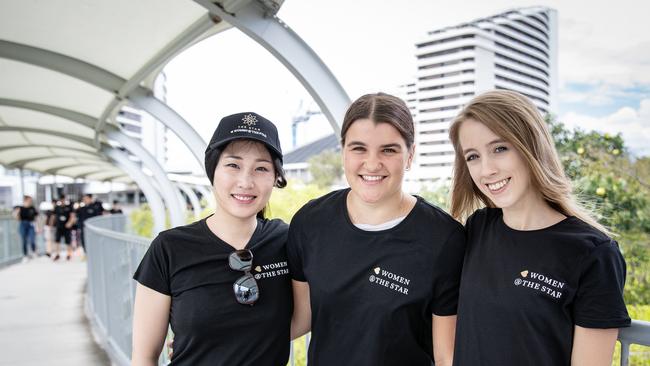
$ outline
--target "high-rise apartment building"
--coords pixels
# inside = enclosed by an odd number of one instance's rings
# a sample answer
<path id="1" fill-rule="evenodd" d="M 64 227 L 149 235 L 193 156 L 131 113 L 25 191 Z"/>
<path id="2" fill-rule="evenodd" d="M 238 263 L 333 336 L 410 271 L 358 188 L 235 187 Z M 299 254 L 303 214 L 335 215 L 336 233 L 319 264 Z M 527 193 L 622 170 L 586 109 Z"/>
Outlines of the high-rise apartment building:
<path id="1" fill-rule="evenodd" d="M 415 165 L 406 179 L 423 182 L 450 178 L 454 157 L 453 149 L 448 138 L 448 131 L 451 121 L 470 99 L 481 92 L 494 89 L 507 89 L 519 92 L 529 97 L 543 114 L 556 111 L 557 86 L 557 15 L 555 10 L 544 7 L 531 7 L 508 11 L 497 15 L 429 32 L 423 39 L 416 43 L 417 71 L 414 89 L 416 102 L 409 102 L 410 107 L 415 106 L 416 138 L 417 147 Z M 413 100 L 413 94 L 408 95 Z"/>

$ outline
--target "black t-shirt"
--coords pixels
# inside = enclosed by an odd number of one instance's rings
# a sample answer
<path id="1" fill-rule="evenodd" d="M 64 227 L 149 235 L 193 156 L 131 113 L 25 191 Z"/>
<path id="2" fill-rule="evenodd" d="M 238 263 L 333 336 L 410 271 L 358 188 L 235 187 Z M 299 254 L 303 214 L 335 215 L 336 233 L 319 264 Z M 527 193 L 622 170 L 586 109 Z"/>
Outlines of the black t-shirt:
<path id="1" fill-rule="evenodd" d="M 74 210 L 72 205 L 60 204 L 59 206 L 58 203 L 54 210 L 56 221 L 55 227 L 62 229 L 68 229 L 64 227 L 69 220 L 71 214 Z"/>
<path id="2" fill-rule="evenodd" d="M 259 299 L 251 306 L 238 303 L 233 292 L 233 283 L 245 273 L 233 270 L 228 265 L 228 256 L 236 250 L 212 233 L 204 219 L 191 224 L 163 232 L 155 238 L 134 275 L 134 279 L 143 285 L 171 297 L 170 322 L 174 335 L 174 351 L 171 365 L 206 365 L 215 366 L 256 365 L 285 366 L 288 359 L 290 343 L 290 324 L 293 306 L 291 283 L 286 254 L 287 225 L 279 220 L 258 220 L 257 227 L 246 248 L 253 253 L 253 267 L 251 272 L 256 278 L 259 288 Z"/>
<path id="3" fill-rule="evenodd" d="M 21 206 L 19 209 L 19 217 L 21 221 L 34 221 L 35 218 L 38 214 L 37 210 L 32 206 L 28 207 Z"/>
<path id="4" fill-rule="evenodd" d="M 84 227 L 82 225 L 85 220 L 92 217 L 98 216 L 103 214 L 103 208 L 100 202 L 93 202 L 88 205 L 83 206 L 78 208 L 76 212 L 79 224 L 80 227 Z"/>
<path id="5" fill-rule="evenodd" d="M 380 231 L 364 231 L 354 226 L 347 213 L 346 200 L 349 188 L 328 194 L 305 205 L 294 217 L 290 226 L 288 250 L 292 277 L 296 280 L 309 282 L 312 316 L 312 336 L 308 354 L 310 365 L 322 366 L 339 365 L 361 365 L 430 366 L 432 362 L 432 314 L 443 316 L 456 314 L 458 291 L 465 241 L 464 228 L 448 215 L 419 197 L 412 211 L 395 227 Z"/>
<path id="6" fill-rule="evenodd" d="M 625 278 L 625 263 L 616 242 L 589 225 L 572 216 L 545 229 L 526 231 L 512 230 L 503 222 L 501 209 L 480 209 L 469 218 L 466 226 L 468 242 L 461 285 L 454 366 L 497 365 L 570 365 L 574 329 L 574 325 L 589 328 L 614 328 L 630 326 L 630 322 L 623 299 L 623 289 Z"/>

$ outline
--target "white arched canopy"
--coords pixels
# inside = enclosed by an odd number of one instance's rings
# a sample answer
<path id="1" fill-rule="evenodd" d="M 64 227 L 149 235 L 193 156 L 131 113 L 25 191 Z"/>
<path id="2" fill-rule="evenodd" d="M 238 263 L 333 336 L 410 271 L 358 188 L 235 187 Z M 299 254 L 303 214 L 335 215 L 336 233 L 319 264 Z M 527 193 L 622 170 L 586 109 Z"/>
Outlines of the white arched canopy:
<path id="1" fill-rule="evenodd" d="M 117 0 L 106 2 L 9 0 L 0 2 L 0 165 L 45 173 L 92 179 L 140 183 L 135 179 L 132 165 L 108 156 L 106 152 L 126 151 L 150 171 L 154 173 L 154 187 L 158 187 L 171 214 L 172 225 L 182 224 L 178 200 L 170 197 L 176 190 L 159 166 L 154 164 L 146 152 L 124 137 L 114 118 L 118 110 L 126 104 L 146 111 L 175 133 L 191 152 L 196 160 L 202 163 L 206 143 L 183 117 L 153 95 L 152 84 L 164 65 L 180 52 L 198 41 L 234 26 L 252 38 L 282 62 L 309 91 L 337 131 L 349 99 L 330 71 L 311 48 L 275 15 L 283 1 L 253 0 L 232 1 L 174 0 Z"/>

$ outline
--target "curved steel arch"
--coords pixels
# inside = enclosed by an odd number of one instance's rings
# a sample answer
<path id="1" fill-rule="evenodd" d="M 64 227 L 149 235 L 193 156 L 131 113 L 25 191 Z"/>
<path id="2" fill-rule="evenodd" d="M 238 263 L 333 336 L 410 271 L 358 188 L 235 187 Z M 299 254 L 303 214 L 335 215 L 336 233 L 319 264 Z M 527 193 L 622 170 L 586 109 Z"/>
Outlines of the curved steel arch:
<path id="1" fill-rule="evenodd" d="M 55 145 L 33 144 L 24 144 L 22 145 L 18 145 L 4 146 L 0 147 L 0 153 L 4 151 L 23 148 L 30 148 L 37 147 L 50 149 L 52 148 L 57 149 L 61 149 L 73 151 L 87 154 L 102 158 L 105 156 L 96 152 L 75 148 Z"/>
<path id="2" fill-rule="evenodd" d="M 58 53 L 44 49 L 25 45 L 4 40 L 0 40 L 0 57 L 42 67 L 54 71 L 59 72 L 86 82 L 114 94 L 119 99 L 119 91 L 128 81 L 108 71 L 89 63 Z M 202 164 L 206 143 L 190 125 L 173 109 L 153 96 L 151 90 L 138 86 L 133 88 L 129 94 L 124 96 L 139 107 L 156 117 L 162 123 L 173 131 L 189 149 L 200 164 Z"/>
<path id="3" fill-rule="evenodd" d="M 81 158 L 74 155 L 51 155 L 49 156 L 38 156 L 30 158 L 15 161 L 7 164 L 8 165 L 18 167 L 22 167 L 27 164 L 32 162 L 36 162 L 44 160 L 60 158 Z M 99 159 L 95 160 L 99 163 L 106 163 L 110 164 L 108 159 L 101 155 L 96 155 Z M 87 157 L 83 157 L 83 159 L 92 159 Z"/>
<path id="4" fill-rule="evenodd" d="M 188 196 L 192 207 L 193 213 L 195 219 L 199 219 L 201 212 L 201 206 L 197 196 L 195 192 L 187 185 L 183 183 L 179 182 L 175 182 L 175 185 Z"/>
<path id="5" fill-rule="evenodd" d="M 35 111 L 44 113 L 63 118 L 80 124 L 95 130 L 95 119 L 92 117 L 85 114 L 53 106 L 19 100 L 0 98 L 0 106 L 6 106 L 13 107 Z"/>
<path id="6" fill-rule="evenodd" d="M 106 136 L 111 138 L 118 142 L 128 150 L 132 152 L 141 159 L 145 167 L 152 171 L 161 188 L 161 192 L 163 195 L 170 211 L 170 218 L 172 225 L 176 226 L 185 224 L 182 214 L 183 211 L 176 197 L 175 189 L 158 163 L 142 146 L 127 136 L 123 134 L 112 125 L 106 133 Z M 35 133 L 46 133 L 81 143 L 89 146 L 93 146 L 93 140 L 62 132 L 32 128 L 25 128 L 5 126 L 0 126 L 0 132 L 5 131 Z M 52 174 L 63 169 L 61 166 L 54 170 L 46 170 L 47 174 Z M 110 147 L 110 145 L 103 143 L 103 147 Z"/>
<path id="7" fill-rule="evenodd" d="M 266 9 L 259 3 L 251 1 L 236 10 L 234 14 L 227 11 L 213 1 L 209 0 L 194 0 L 194 1 L 234 26 L 247 35 L 267 50 L 287 68 L 301 83 L 315 100 L 337 134 L 340 132 L 343 117 L 350 102 L 350 98 L 333 74 L 314 51 L 291 29 L 275 15 L 276 9 Z"/>
<path id="8" fill-rule="evenodd" d="M 154 228 L 153 236 L 156 236 L 157 234 L 165 229 L 165 208 L 161 198 L 158 192 L 153 186 L 149 179 L 135 163 L 130 160 L 127 154 L 116 149 L 112 148 L 105 148 L 101 151 L 112 160 L 115 164 L 117 166 L 128 174 L 136 183 L 140 188 L 146 197 L 152 212 L 154 220 Z"/>
<path id="9" fill-rule="evenodd" d="M 0 132 L 8 131 L 9 132 L 19 132 L 32 133 L 47 134 L 55 136 L 60 137 L 92 147 L 94 146 L 94 140 L 82 137 L 82 136 L 52 130 L 44 129 L 32 128 L 9 126 L 0 126 Z M 105 142 L 103 145 L 107 145 Z"/>

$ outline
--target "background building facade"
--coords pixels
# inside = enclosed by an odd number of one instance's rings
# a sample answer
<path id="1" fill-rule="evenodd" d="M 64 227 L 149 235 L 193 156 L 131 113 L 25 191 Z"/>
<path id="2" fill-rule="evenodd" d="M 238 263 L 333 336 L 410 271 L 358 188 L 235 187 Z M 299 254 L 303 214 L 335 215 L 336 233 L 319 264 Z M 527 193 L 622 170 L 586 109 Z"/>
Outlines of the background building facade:
<path id="1" fill-rule="evenodd" d="M 417 151 L 414 169 L 407 179 L 413 182 L 432 182 L 451 177 L 454 154 L 448 136 L 448 131 L 451 121 L 470 99 L 481 92 L 494 89 L 505 89 L 517 91 L 529 97 L 543 114 L 556 112 L 557 84 L 557 14 L 555 10 L 544 7 L 532 7 L 508 11 L 494 16 L 478 19 L 467 23 L 432 31 L 416 44 L 417 69 L 415 85 L 407 84 L 402 88 L 409 96 L 409 105 L 414 111 Z"/>

